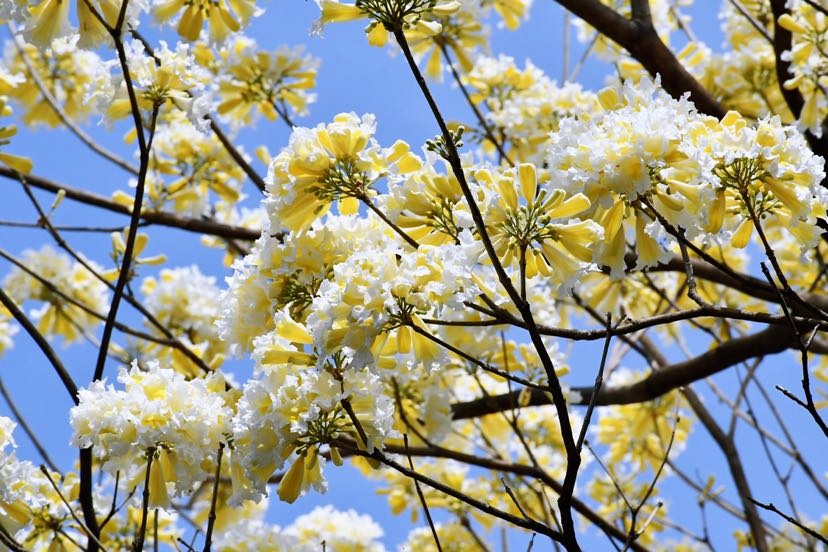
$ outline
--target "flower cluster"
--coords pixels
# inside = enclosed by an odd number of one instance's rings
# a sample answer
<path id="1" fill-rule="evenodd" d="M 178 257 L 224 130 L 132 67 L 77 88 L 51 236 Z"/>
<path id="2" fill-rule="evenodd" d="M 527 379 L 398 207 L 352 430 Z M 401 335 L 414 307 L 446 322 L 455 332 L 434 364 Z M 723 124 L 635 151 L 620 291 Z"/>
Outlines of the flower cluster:
<path id="1" fill-rule="evenodd" d="M 214 206 L 211 200 L 214 193 L 219 203 L 232 204 L 243 198 L 240 189 L 245 176 L 238 164 L 230 157 L 221 142 L 212 134 L 205 134 L 183 120 L 182 116 L 168 118 L 156 129 L 153 145 L 154 154 L 150 164 L 151 172 L 147 175 L 146 198 L 147 207 L 159 210 L 171 207 L 173 211 L 195 217 L 210 213 Z"/>
<path id="2" fill-rule="evenodd" d="M 9 42 L 6 46 L 4 59 L 0 68 L 0 93 L 19 103 L 22 108 L 21 120 L 27 125 L 44 124 L 54 128 L 62 124 L 61 119 L 41 92 L 37 81 L 30 74 L 30 66 L 38 79 L 68 117 L 77 122 L 82 122 L 93 114 L 94 105 L 86 101 L 86 88 L 92 84 L 103 61 L 95 52 L 78 47 L 78 34 L 54 40 L 49 48 L 40 48 L 33 44 Z"/>
<path id="3" fill-rule="evenodd" d="M 488 549 L 483 547 L 486 543 L 482 544 L 472 539 L 467 529 L 460 522 L 452 522 L 448 523 L 435 523 L 435 528 L 440 545 L 440 550 L 447 552 L 483 552 Z M 416 529 L 410 532 L 406 541 L 398 547 L 398 552 L 437 552 L 438 549 L 430 528 L 426 527 Z"/>
<path id="4" fill-rule="evenodd" d="M 93 150 L 126 170 L 143 197 L 117 190 L 110 200 L 68 189 L 59 192 L 52 210 L 37 222 L 5 221 L 0 226 L 45 226 L 70 255 L 63 231 L 112 232 L 111 269 L 45 247 L 17 258 L 2 287 L 17 303 L 42 302 L 32 317 L 45 337 L 97 344 L 96 328 L 113 308 L 99 352 L 123 363 L 115 383 L 97 380 L 80 390 L 70 414 L 72 445 L 87 450 L 101 478 L 89 493 L 89 456 L 83 456 L 79 473 L 52 474 L 14 456 L 11 421 L 0 416 L 0 549 L 14 538 L 33 550 L 62 550 L 91 537 L 76 513 L 113 508 L 97 537 L 104 549 L 177 546 L 179 508 L 193 526 L 209 525 L 215 551 L 318 550 L 384 552 L 383 532 L 370 517 L 322 506 L 282 528 L 264 522 L 270 497 L 289 503 L 328 488 L 328 477 L 347 460 L 377 485 L 393 513 L 421 517 L 424 504 L 441 512 L 440 522 L 411 532 L 398 550 L 486 550 L 491 531 L 508 519 L 570 537 L 565 508 L 652 547 L 673 526 L 657 490 L 689 440 L 695 410 L 706 419 L 687 388 L 659 388 L 689 370 L 661 359 L 687 349 L 686 328 L 711 346 L 697 361 L 738 362 L 715 348 L 768 322 L 815 328 L 805 356 L 812 364 L 816 409 L 825 408 L 828 365 L 820 337 L 828 243 L 819 235 L 828 210 L 820 143 L 828 110 L 827 16 L 812 0 L 787 0 L 784 17 L 769 0 L 726 2 L 721 12 L 727 50 L 719 54 L 695 40 L 683 11 L 693 0 L 599 0 L 603 15 L 615 11 L 622 30 L 649 24 L 638 17 L 644 8 L 665 45 L 681 29 L 688 38 L 664 90 L 639 50 L 636 59 L 584 21 L 574 22 L 587 51 L 572 75 L 559 85 L 535 65 L 489 51 L 493 25 L 513 31 L 528 18 L 532 0 L 316 0 L 321 12 L 315 31 L 330 23 L 361 20 L 370 46 L 401 48 L 441 132 L 422 144 L 381 138 L 374 115 L 347 112 L 300 127 L 316 97 L 318 61 L 303 49 L 258 44 L 241 32 L 261 11 L 255 0 L 6 0 L 0 7 L 14 34 L 0 66 L 0 116 L 17 104 L 24 124 L 68 128 Z M 225 250 L 226 289 L 196 266 L 163 269 L 143 278 L 145 267 L 166 262 L 164 254 L 144 256 L 150 234 L 137 233 L 128 272 L 121 274 L 129 232 L 49 224 L 63 195 L 133 216 L 142 227 L 162 224 L 205 233 L 201 243 Z M 476 119 L 461 124 L 442 115 L 428 87 L 450 73 Z M 127 122 L 125 144 L 140 151 L 129 163 L 96 142 L 98 132 L 82 128 L 96 114 L 111 126 Z M 616 68 L 604 89 L 592 92 L 571 81 L 591 52 Z M 561 341 L 604 343 L 598 380 L 580 355 L 573 362 Z M 0 162 L 26 187 L 56 189 L 43 178 L 28 177 L 30 161 L 2 152 Z M 275 121 L 285 141 L 236 145 L 248 127 Z M 710 93 L 704 113 L 675 89 L 675 75 L 694 79 Z M 554 481 L 572 481 L 573 440 L 587 437 L 576 495 L 566 496 Z M 176 42 L 152 44 L 138 31 L 141 14 L 150 14 Z M 781 288 L 752 277 L 756 251 L 770 260 Z M 12 346 L 11 315 L 0 307 L 0 354 Z M 699 498 L 733 510 L 710 481 Z M 226 357 L 234 355 L 253 372 L 239 384 Z M 109 300 L 118 279 L 115 296 L 145 316 L 138 320 Z M 102 491 L 134 492 L 114 509 Z M 748 377 L 733 408 L 754 399 Z M 0 147 L 8 145 L 17 128 L 0 126 Z M 624 366 L 637 353 L 647 368 L 633 373 Z M 642 387 L 662 395 L 642 402 L 637 394 Z M 253 183 L 262 191 L 250 202 L 245 187 Z M 792 37 L 790 52 L 777 52 L 787 33 Z M 591 428 L 577 407 L 590 406 Z M 546 491 L 562 497 L 557 512 Z M 415 487 L 407 467 L 424 476 Z M 746 546 L 753 536 L 735 535 Z"/>
<path id="5" fill-rule="evenodd" d="M 208 124 L 203 117 L 213 108 L 208 86 L 211 81 L 210 73 L 197 63 L 188 44 L 178 42 L 173 50 L 164 42 L 151 55 L 140 41 L 136 40 L 125 43 L 126 57 L 139 109 L 149 117 L 149 113 L 157 109 L 160 119 L 184 113 L 192 125 L 201 130 L 206 130 Z M 90 87 L 89 98 L 94 100 L 97 108 L 105 115 L 107 121 L 115 121 L 130 115 L 132 110 L 127 84 L 116 62 L 110 61 L 103 65 L 95 81 Z"/>
<path id="6" fill-rule="evenodd" d="M 79 0 L 74 4 L 76 8 L 72 11 L 70 2 L 54 0 L 17 0 L 3 3 L 4 18 L 13 20 L 21 24 L 23 35 L 35 44 L 42 47 L 48 47 L 54 38 L 64 38 L 74 34 L 79 34 L 79 46 L 86 48 L 91 48 L 110 41 L 111 37 L 110 30 L 114 29 L 121 16 L 121 4 L 113 0 Z M 129 2 L 124 8 L 123 24 L 132 28 L 138 28 L 141 13 L 147 10 L 147 2 L 143 0 Z M 70 20 L 70 12 L 76 14 L 78 24 L 76 28 Z"/>
<path id="7" fill-rule="evenodd" d="M 753 127 L 733 111 L 721 120 L 700 115 L 687 99 L 674 100 L 646 80 L 635 86 L 629 83 L 620 88 L 607 88 L 598 95 L 603 110 L 596 114 L 562 121 L 559 131 L 551 136 L 547 159 L 553 179 L 571 193 L 583 192 L 593 203 L 591 217 L 604 227 L 604 242 L 595 252 L 595 261 L 610 268 L 615 278 L 624 274 L 627 230 L 634 230 L 638 267 L 653 266 L 671 252 L 664 240 L 658 239 L 666 230 L 683 231 L 692 239 L 703 234 L 729 236 L 735 248 L 746 246 L 756 223 L 773 217 L 799 239 L 803 255 L 817 242 L 811 230 L 825 203 L 825 190 L 818 185 L 824 175 L 823 160 L 806 149 L 801 133 L 782 124 L 778 117 L 764 119 Z"/>
<path id="8" fill-rule="evenodd" d="M 259 500 L 266 492 L 267 481 L 273 472 L 289 462 L 290 467 L 283 477 L 279 489 L 279 498 L 291 503 L 312 486 L 322 492 L 328 487 L 322 472 L 326 461 L 320 454 L 320 447 L 328 445 L 333 461 L 337 462 L 336 440 L 345 437 L 357 442 L 368 452 L 380 447 L 390 432 L 394 410 L 391 400 L 384 394 L 380 379 L 368 369 L 355 370 L 349 367 L 338 357 L 319 369 L 308 365 L 316 360 L 301 351 L 281 351 L 272 349 L 264 353 L 263 361 L 268 366 L 257 379 L 248 382 L 238 403 L 238 412 L 233 422 L 234 444 L 233 496 L 230 503 L 238 503 L 245 498 Z"/>
<path id="9" fill-rule="evenodd" d="M 68 474 L 63 478 L 57 473 L 38 470 L 31 462 L 18 459 L 13 449 L 16 445 L 12 435 L 16 425 L 13 421 L 5 417 L 0 417 L 0 524 L 5 535 L 9 535 L 21 542 L 26 542 L 33 550 L 37 550 L 64 546 L 69 543 L 71 538 L 79 536 L 79 527 L 73 522 L 68 508 L 60 499 L 49 478 L 64 492 L 71 493 L 77 486 L 77 477 L 73 474 Z"/>
<path id="10" fill-rule="evenodd" d="M 369 198 L 377 192 L 372 188 L 377 180 L 391 173 L 406 173 L 418 168 L 421 162 L 418 157 L 410 153 L 408 145 L 401 141 L 386 149 L 381 148 L 373 139 L 376 127 L 374 117 L 370 115 L 359 117 L 353 113 L 336 115 L 334 122 L 327 125 L 321 124 L 312 129 L 298 128 L 292 133 L 289 144 L 270 164 L 267 180 L 270 199 L 267 204 L 273 230 L 284 228 L 295 231 L 305 228 L 328 211 L 332 202 L 338 201 L 340 214 L 354 214 L 360 201 Z"/>
<path id="11" fill-rule="evenodd" d="M 648 467 L 657 469 L 671 440 L 676 452 L 684 446 L 689 434 L 690 422 L 686 407 L 677 391 L 650 401 L 636 404 L 613 406 L 601 411 L 599 420 L 594 430 L 598 442 L 608 446 L 607 459 L 610 465 L 622 465 L 626 460 L 642 471 Z M 625 371 L 612 374 L 611 383 L 617 385 L 630 384 L 639 379 L 641 375 L 632 375 Z"/>
<path id="12" fill-rule="evenodd" d="M 122 368 L 117 379 L 125 387 L 121 391 L 105 381 L 95 382 L 79 392 L 79 404 L 70 410 L 70 422 L 73 429 L 72 444 L 83 448 L 94 447 L 93 452 L 102 462 L 102 468 L 113 476 L 117 471 L 130 488 L 143 481 L 149 468 L 150 499 L 156 506 L 169 507 L 169 496 L 178 496 L 192 491 L 195 485 L 208 479 L 214 472 L 219 447 L 227 444 L 232 414 L 223 376 L 213 373 L 204 378 L 188 381 L 181 375 L 154 362 L 148 362 L 144 368 L 134 361 L 130 369 Z"/>
<path id="13" fill-rule="evenodd" d="M 804 1 L 793 1 L 786 3 L 791 12 L 783 15 L 775 22 L 782 28 L 792 33 L 792 48 L 783 54 L 783 60 L 790 62 L 791 78 L 783 82 L 784 88 L 797 91 L 802 96 L 804 101 L 798 121 L 802 128 L 809 130 L 817 137 L 821 137 L 824 131 L 822 123 L 828 111 L 828 98 L 825 92 L 825 87 L 828 83 L 828 59 L 823 48 L 828 38 L 828 18 L 823 9 L 819 9 Z"/>
<path id="14" fill-rule="evenodd" d="M 591 247 L 602 235 L 602 228 L 592 220 L 580 220 L 577 216 L 590 208 L 590 201 L 583 193 L 577 193 L 568 197 L 565 191 L 539 185 L 537 171 L 534 165 L 526 163 L 497 175 L 484 169 L 478 170 L 474 175 L 476 180 L 492 190 L 493 199 L 487 213 L 487 221 L 496 250 L 505 265 L 518 264 L 523 275 L 528 278 L 541 274 L 546 277 L 551 277 L 565 289 L 571 288 L 577 278 L 587 270 L 592 259 Z"/>
<path id="15" fill-rule="evenodd" d="M 250 21 L 259 11 L 254 0 L 222 0 L 218 2 L 199 0 L 192 2 L 181 0 L 152 0 L 152 12 L 156 19 L 163 23 L 177 23 L 178 34 L 183 38 L 189 41 L 194 41 L 198 39 L 205 24 L 208 26 L 210 40 L 217 42 L 224 41 L 233 33 L 238 31 Z"/>
<path id="16" fill-rule="evenodd" d="M 71 259 L 67 254 L 55 250 L 47 245 L 37 250 L 27 250 L 23 253 L 20 266 L 14 267 L 4 280 L 3 287 L 16 302 L 38 301 L 44 304 L 32 313 L 38 324 L 39 331 L 48 336 L 62 336 L 67 343 L 83 339 L 85 334 L 96 327 L 100 323 L 108 308 L 108 288 L 90 269 L 100 274 L 101 269 L 96 263 L 86 260 L 82 263 Z"/>
<path id="17" fill-rule="evenodd" d="M 367 18 L 371 20 L 365 29 L 370 45 L 382 47 L 388 43 L 390 32 L 403 32 L 416 59 L 425 61 L 425 75 L 439 80 L 447 67 L 453 64 L 452 55 L 456 57 L 458 66 L 453 69 L 467 73 L 472 67 L 476 56 L 482 51 L 488 50 L 489 28 L 482 21 L 492 10 L 500 16 L 503 26 L 514 31 L 528 15 L 532 0 L 478 0 L 462 1 L 406 0 L 402 2 L 391 2 L 384 0 L 361 0 L 353 4 L 344 4 L 336 0 L 318 0 L 322 14 L 316 26 L 317 32 L 327 23 L 363 19 Z"/>
<path id="18" fill-rule="evenodd" d="M 594 111 L 597 106 L 595 95 L 582 89 L 577 83 L 567 82 L 559 86 L 528 60 L 521 70 L 510 56 L 501 55 L 497 58 L 485 56 L 478 57 L 472 69 L 462 79 L 470 88 L 472 101 L 487 108 L 486 119 L 494 134 L 506 148 L 513 161 L 521 161 L 542 164 L 545 153 L 544 148 L 550 132 L 558 131 L 560 119 Z M 494 153 L 494 145 L 484 132 L 479 137 L 488 153 Z"/>
<path id="19" fill-rule="evenodd" d="M 145 306 L 163 326 L 192 350 L 196 351 L 210 365 L 215 367 L 222 363 L 226 347 L 219 337 L 216 324 L 221 312 L 221 306 L 219 302 L 220 290 L 215 284 L 215 279 L 202 274 L 195 265 L 176 269 L 163 269 L 157 278 L 149 276 L 142 281 L 141 291 L 145 298 Z M 160 347 L 152 353 L 154 357 L 178 370 L 191 375 L 199 373 L 179 351 L 164 347 Z"/>
<path id="20" fill-rule="evenodd" d="M 235 126 L 250 124 L 259 113 L 271 121 L 292 113 L 301 116 L 307 115 L 309 106 L 317 97 L 308 90 L 315 88 L 318 60 L 305 53 L 301 47 L 293 48 L 281 47 L 272 52 L 259 50 L 254 41 L 240 41 L 219 53 L 219 59 L 228 59 L 225 63 L 220 64 L 221 78 L 219 85 L 220 102 L 217 108 L 218 113 L 230 119 Z"/>
<path id="21" fill-rule="evenodd" d="M 385 552 L 385 547 L 377 540 L 383 536 L 383 531 L 370 516 L 357 514 L 354 510 L 338 511 L 329 505 L 316 508 L 307 514 L 297 517 L 292 524 L 284 528 L 268 524 L 257 517 L 247 518 L 229 526 L 217 536 L 216 547 L 217 552 L 252 552 L 262 550 L 277 552 L 311 552 L 319 549 L 321 543 L 325 543 L 325 548 L 335 551 L 372 552 Z"/>

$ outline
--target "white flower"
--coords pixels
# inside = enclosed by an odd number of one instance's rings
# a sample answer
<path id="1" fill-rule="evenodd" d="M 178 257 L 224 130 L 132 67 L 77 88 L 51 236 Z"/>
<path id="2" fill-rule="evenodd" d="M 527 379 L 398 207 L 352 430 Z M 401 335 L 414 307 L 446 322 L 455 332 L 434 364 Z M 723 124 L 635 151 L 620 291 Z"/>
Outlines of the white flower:
<path id="1" fill-rule="evenodd" d="M 213 475 L 219 444 L 226 443 L 232 412 L 225 398 L 225 384 L 221 374 L 213 373 L 204 378 L 187 381 L 181 374 L 163 368 L 156 362 L 148 362 L 145 371 L 134 361 L 130 370 L 122 368 L 117 379 L 125 388 L 119 391 L 104 381 L 97 381 L 79 392 L 79 404 L 70 410 L 70 422 L 73 429 L 72 446 L 93 447 L 94 452 L 103 462 L 103 469 L 111 474 L 121 471 L 121 478 L 134 485 L 143 477 L 148 451 L 156 451 L 160 457 L 154 469 L 163 476 L 166 485 L 175 496 L 188 492 L 198 483 Z"/>
<path id="2" fill-rule="evenodd" d="M 318 545 L 324 541 L 329 549 L 334 551 L 345 550 L 359 550 L 363 552 L 385 552 L 385 547 L 376 540 L 383 536 L 383 530 L 369 515 L 361 515 L 351 509 L 344 511 L 337 511 L 331 505 L 316 508 L 309 513 L 297 518 L 292 525 L 285 530 L 286 534 L 297 538 L 302 542 L 310 546 Z"/>

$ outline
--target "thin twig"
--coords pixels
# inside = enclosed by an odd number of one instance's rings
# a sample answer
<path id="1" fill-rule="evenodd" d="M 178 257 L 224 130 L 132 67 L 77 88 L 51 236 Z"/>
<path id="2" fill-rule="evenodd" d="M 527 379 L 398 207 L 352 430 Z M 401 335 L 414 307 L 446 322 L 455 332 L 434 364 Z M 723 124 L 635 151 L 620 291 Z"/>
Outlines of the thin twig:
<path id="1" fill-rule="evenodd" d="M 463 96 L 475 115 L 488 140 L 494 145 L 500 155 L 510 166 L 514 167 L 515 165 L 506 152 L 503 144 L 495 137 L 494 132 L 475 102 L 472 99 L 461 77 L 454 64 L 449 51 L 444 42 L 438 42 L 439 47 L 453 76 L 455 81 L 460 89 Z"/>
<path id="2" fill-rule="evenodd" d="M 10 312 L 12 316 L 26 331 L 32 338 L 52 365 L 57 374 L 70 396 L 73 402 L 77 405 L 79 401 L 78 396 L 78 389 L 62 362 L 51 346 L 23 312 L 18 307 L 4 289 L 0 288 L 0 303 Z"/>
<path id="3" fill-rule="evenodd" d="M 416 491 L 422 506 L 438 552 L 442 552 L 443 551 L 436 528 L 433 521 L 427 502 L 418 480 L 413 479 Z M 412 473 L 415 469 L 411 455 L 407 454 L 410 470 L 411 468 Z M 404 444 L 407 452 L 408 449 L 408 439 L 407 434 L 403 434 Z"/>
<path id="4" fill-rule="evenodd" d="M 141 521 L 140 526 L 132 547 L 133 552 L 142 552 L 146 533 L 148 512 L 150 493 L 149 489 L 150 485 L 151 470 L 156 449 L 152 447 L 147 450 L 147 462 L 142 495 Z"/>
<path id="5" fill-rule="evenodd" d="M 13 23 L 9 22 L 7 25 L 12 36 L 13 43 L 30 76 L 45 100 L 65 127 L 94 152 L 131 174 L 138 175 L 138 169 L 122 158 L 97 143 L 65 113 L 54 96 L 43 81 L 40 75 L 29 58 Z"/>
<path id="6" fill-rule="evenodd" d="M 15 418 L 49 468 L 54 472 L 61 473 L 46 451 L 33 431 L 17 408 L 15 403 L 6 388 L 0 377 L 0 392 L 7 404 L 12 414 Z"/>
<path id="7" fill-rule="evenodd" d="M 205 542 L 203 552 L 210 552 L 212 544 L 212 537 L 214 526 L 216 519 L 216 510 L 218 495 L 218 491 L 222 458 L 224 447 L 224 443 L 220 443 L 217 455 L 216 470 L 213 485 L 213 492 L 211 500 L 210 510 L 208 516 L 208 523 L 207 530 L 205 534 Z"/>
<path id="8" fill-rule="evenodd" d="M 799 522 L 794 518 L 782 512 L 772 503 L 764 504 L 752 498 L 748 499 L 757 506 L 765 510 L 775 513 L 781 517 L 807 534 L 819 540 L 825 544 L 828 544 L 828 538 L 825 536 Z"/>
<path id="9" fill-rule="evenodd" d="M 48 480 L 53 488 L 56 492 L 61 500 L 67 508 L 71 516 L 86 534 L 88 538 L 94 542 L 105 552 L 106 550 L 99 540 L 87 527 L 76 514 L 74 510 L 64 496 L 59 487 L 53 479 L 46 466 L 41 465 L 40 470 Z"/>

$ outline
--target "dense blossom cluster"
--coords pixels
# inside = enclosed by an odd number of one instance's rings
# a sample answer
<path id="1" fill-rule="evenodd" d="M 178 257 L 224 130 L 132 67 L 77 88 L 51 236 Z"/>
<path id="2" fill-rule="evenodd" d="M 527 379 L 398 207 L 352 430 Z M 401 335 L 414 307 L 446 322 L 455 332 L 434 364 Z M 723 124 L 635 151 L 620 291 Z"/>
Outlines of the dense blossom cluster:
<path id="1" fill-rule="evenodd" d="M 219 535 L 215 549 L 220 552 L 252 552 L 263 550 L 278 552 L 310 552 L 319 549 L 323 542 L 326 549 L 349 552 L 385 552 L 386 548 L 377 540 L 383 536 L 383 531 L 369 515 L 361 515 L 353 510 L 339 511 L 329 505 L 316 508 L 307 514 L 298 517 L 288 526 L 284 528 L 268 524 L 257 516 L 246 517 L 226 527 Z"/>
<path id="2" fill-rule="evenodd" d="M 217 374 L 189 381 L 174 371 L 162 368 L 157 362 L 149 362 L 144 371 L 135 362 L 130 370 L 122 369 L 117 379 L 125 388 L 119 391 L 104 381 L 97 382 L 79 393 L 80 403 L 70 411 L 70 419 L 73 429 L 73 444 L 83 447 L 95 446 L 94 450 L 102 462 L 103 469 L 114 476 L 117 472 L 134 485 L 144 480 L 149 467 L 150 497 L 156 506 L 169 507 L 169 497 L 191 492 L 196 484 L 205 480 L 212 474 L 220 445 L 225 445 L 229 434 L 232 411 L 227 403 L 224 378 Z M 151 470 L 150 456 L 156 468 Z"/>
<path id="3" fill-rule="evenodd" d="M 20 266 L 14 267 L 3 282 L 3 288 L 19 303 L 33 300 L 43 304 L 31 313 L 37 321 L 40 331 L 49 336 L 61 336 L 68 342 L 84 339 L 84 334 L 97 326 L 107 309 L 109 293 L 107 287 L 90 269 L 100 275 L 101 267 L 92 261 L 79 262 L 47 245 L 37 250 L 28 250 L 23 253 Z"/>
<path id="4" fill-rule="evenodd" d="M 226 351 L 226 346 L 219 337 L 216 322 L 220 316 L 221 308 L 219 301 L 220 293 L 214 278 L 203 275 L 196 266 L 171 269 L 162 269 L 158 277 L 148 277 L 143 280 L 141 291 L 145 298 L 145 305 L 155 318 L 158 323 L 192 350 L 209 365 L 216 367 L 223 362 Z M 156 359 L 180 372 L 191 375 L 199 374 L 200 370 L 178 350 L 149 343 L 143 352 L 146 356 Z M 155 324 L 147 324 L 160 337 L 164 337 Z"/>
<path id="5" fill-rule="evenodd" d="M 611 268 L 615 277 L 623 275 L 626 228 L 634 228 L 638 267 L 654 266 L 670 252 L 667 246 L 652 237 L 681 227 L 691 239 L 707 233 L 709 239 L 729 236 L 734 247 L 745 248 L 759 220 L 785 227 L 798 238 L 803 255 L 808 255 L 817 242 L 816 218 L 823 215 L 827 195 L 820 183 L 824 175 L 824 160 L 808 151 L 802 135 L 781 123 L 779 117 L 765 118 L 753 127 L 734 111 L 720 121 L 698 114 L 687 100 L 675 101 L 645 80 L 634 86 L 628 83 L 621 90 L 607 89 L 598 94 L 604 111 L 580 119 L 566 119 L 550 141 L 547 160 L 554 177 L 566 190 L 584 192 L 596 206 L 593 216 L 604 228 L 604 245 L 596 251 L 596 261 Z"/>

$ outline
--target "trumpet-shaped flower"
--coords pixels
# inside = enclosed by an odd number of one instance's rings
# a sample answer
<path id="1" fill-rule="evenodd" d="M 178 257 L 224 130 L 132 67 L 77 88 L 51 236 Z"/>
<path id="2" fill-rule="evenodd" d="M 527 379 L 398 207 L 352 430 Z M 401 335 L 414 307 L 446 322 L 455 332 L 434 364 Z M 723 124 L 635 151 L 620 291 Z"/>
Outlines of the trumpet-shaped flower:
<path id="1" fill-rule="evenodd" d="M 591 259 L 591 246 L 602 234 L 596 222 L 575 218 L 590 207 L 590 200 L 584 194 L 575 194 L 570 197 L 562 190 L 549 190 L 538 182 L 537 170 L 533 164 L 521 164 L 516 169 L 494 174 L 484 168 L 475 172 L 475 179 L 493 192 L 494 196 L 487 213 L 487 221 L 495 249 L 504 264 L 509 265 L 517 264 L 527 279 L 540 274 L 554 276 L 556 281 L 566 289 L 572 286 L 576 278 L 586 270 Z"/>
<path id="2" fill-rule="evenodd" d="M 258 13 L 255 0 L 222 0 L 218 1 L 200 0 L 193 1 L 177 0 L 152 0 L 152 11 L 154 15 L 160 22 L 165 23 L 177 20 L 177 30 L 179 35 L 186 40 L 193 42 L 197 40 L 205 24 L 209 27 L 210 41 L 219 42 L 223 41 L 249 23 L 250 19 Z"/>
<path id="3" fill-rule="evenodd" d="M 220 103 L 217 108 L 218 113 L 229 118 L 234 125 L 250 124 L 260 112 L 270 121 L 293 114 L 301 116 L 308 114 L 308 107 L 317 97 L 308 90 L 315 88 L 318 60 L 304 53 L 301 47 L 293 49 L 282 47 L 272 52 L 258 50 L 252 41 L 242 49 L 234 48 L 232 55 L 221 68 L 223 73 L 220 77 L 219 86 Z"/>
<path id="4" fill-rule="evenodd" d="M 10 168 L 20 173 L 26 174 L 30 172 L 32 168 L 32 161 L 28 158 L 19 156 L 0 151 L 0 162 Z M 17 128 L 13 125 L 7 125 L 5 126 L 0 126 L 0 146 L 7 146 L 10 142 L 10 138 L 17 134 Z M 6 99 L 0 96 L 0 116 L 7 116 L 11 114 L 11 109 L 6 103 Z"/>
<path id="5" fill-rule="evenodd" d="M 386 150 L 381 149 L 372 138 L 376 127 L 373 115 L 366 115 L 360 118 L 353 113 L 336 115 L 333 123 L 318 126 L 313 129 L 295 128 L 288 145 L 270 164 L 267 180 L 270 198 L 267 204 L 273 228 L 286 228 L 294 231 L 305 228 L 328 211 L 333 201 L 338 201 L 341 214 L 352 214 L 357 211 L 359 199 L 367 199 L 376 194 L 372 187 L 378 179 L 393 172 L 404 173 L 417 169 L 421 163 L 418 157 L 411 153 L 407 144 L 399 142 Z"/>

